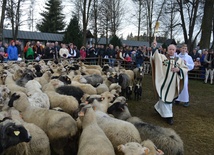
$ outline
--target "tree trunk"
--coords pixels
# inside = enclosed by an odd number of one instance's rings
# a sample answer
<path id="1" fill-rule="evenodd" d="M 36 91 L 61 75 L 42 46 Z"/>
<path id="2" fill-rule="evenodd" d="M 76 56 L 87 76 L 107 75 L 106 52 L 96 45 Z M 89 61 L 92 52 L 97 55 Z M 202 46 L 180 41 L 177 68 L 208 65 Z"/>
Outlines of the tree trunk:
<path id="1" fill-rule="evenodd" d="M 139 0 L 139 4 L 138 17 L 138 32 L 137 41 L 141 40 L 140 39 L 140 35 L 141 25 L 141 16 L 142 8 L 142 4 L 141 0 Z"/>
<path id="2" fill-rule="evenodd" d="M 186 27 L 185 20 L 184 16 L 183 7 L 182 1 L 178 0 L 177 1 L 180 9 L 180 13 L 182 24 L 181 24 L 183 31 L 185 44 L 186 43 L 187 45 L 188 41 L 188 37 Z"/>
<path id="3" fill-rule="evenodd" d="M 214 15 L 213 17 L 214 1 L 212 0 L 206 0 L 205 3 L 204 10 L 204 14 L 202 22 L 202 33 L 200 43 L 200 47 L 201 49 L 205 49 L 206 47 L 206 49 L 210 48 L 211 30 L 212 32 L 212 22 Z"/>
<path id="4" fill-rule="evenodd" d="M 0 26 L 0 40 L 1 40 L 5 39 L 3 37 L 3 29 L 4 25 L 5 13 L 6 8 L 7 0 L 3 0 L 2 5 L 1 17 Z"/>
<path id="5" fill-rule="evenodd" d="M 19 24 L 20 20 L 20 6 L 21 0 L 18 0 L 18 3 L 15 17 L 15 28 L 14 37 L 13 35 L 14 40 L 17 40 L 19 27 L 20 22 Z"/>
<path id="6" fill-rule="evenodd" d="M 87 0 L 84 0 L 83 5 L 83 13 L 82 11 L 83 19 L 83 45 L 86 45 L 86 38 L 87 30 L 89 15 L 90 9 L 92 0 L 88 0 L 88 2 L 87 4 Z"/>

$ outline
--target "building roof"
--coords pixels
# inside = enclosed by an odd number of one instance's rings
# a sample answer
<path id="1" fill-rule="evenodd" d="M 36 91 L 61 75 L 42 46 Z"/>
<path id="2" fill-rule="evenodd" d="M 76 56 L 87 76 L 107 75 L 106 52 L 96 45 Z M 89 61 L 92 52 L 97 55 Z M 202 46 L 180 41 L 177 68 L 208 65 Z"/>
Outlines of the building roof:
<path id="1" fill-rule="evenodd" d="M 129 46 L 138 47 L 139 46 L 143 46 L 144 45 L 148 47 L 150 46 L 149 43 L 149 42 L 142 41 L 128 40 L 121 40 L 122 44 Z M 98 44 L 100 44 L 105 45 L 106 43 L 106 38 L 98 38 Z M 159 44 L 156 46 L 161 46 L 162 44 L 163 43 L 158 43 Z M 108 45 L 109 43 L 109 42 L 111 39 L 112 38 L 108 39 Z M 92 41 L 95 42 L 95 40 Z"/>
<path id="2" fill-rule="evenodd" d="M 63 39 L 64 34 L 47 33 L 37 32 L 23 31 L 19 30 L 18 33 L 18 37 L 16 38 L 26 40 L 32 40 L 47 41 L 62 41 Z M 5 29 L 4 28 L 3 33 L 4 38 L 8 39 L 9 37 L 9 39 L 13 38 L 12 35 L 12 30 Z"/>

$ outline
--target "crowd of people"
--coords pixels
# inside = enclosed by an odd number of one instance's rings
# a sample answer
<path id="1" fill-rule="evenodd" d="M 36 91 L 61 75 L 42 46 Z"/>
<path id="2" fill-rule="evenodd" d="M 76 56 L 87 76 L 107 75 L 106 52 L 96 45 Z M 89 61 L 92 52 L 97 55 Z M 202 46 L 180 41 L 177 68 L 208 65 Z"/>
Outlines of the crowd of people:
<path id="1" fill-rule="evenodd" d="M 122 47 L 117 46 L 115 47 L 111 44 L 105 47 L 104 45 L 96 45 L 92 44 L 92 45 L 83 46 L 79 48 L 72 43 L 67 44 L 55 42 L 55 43 L 51 42 L 47 42 L 45 45 L 38 41 L 27 42 L 25 46 L 22 46 L 22 43 L 18 40 L 11 40 L 9 44 L 4 42 L 4 44 L 0 41 L 0 62 L 7 61 L 19 61 L 24 59 L 27 60 L 39 61 L 41 59 L 79 59 L 83 61 L 90 61 L 90 64 L 98 64 L 98 58 L 102 58 L 106 60 L 105 62 L 110 64 L 109 65 L 114 67 L 116 59 L 125 63 L 133 65 L 138 67 L 143 66 L 145 74 L 149 73 L 151 67 L 149 63 L 143 63 L 145 62 L 149 62 L 150 57 L 152 50 L 156 49 L 153 44 L 151 47 L 146 47 L 145 45 L 137 47 L 133 47 L 125 45 L 121 46 Z M 191 57 L 194 63 L 194 70 L 204 70 L 204 81 L 206 84 L 210 78 L 210 84 L 213 84 L 213 80 L 214 56 L 212 49 L 202 49 L 196 48 L 191 52 L 186 51 Z M 159 53 L 166 55 L 168 51 L 160 46 L 158 49 Z M 176 53 L 178 56 L 182 49 L 177 47 L 175 55 Z"/>

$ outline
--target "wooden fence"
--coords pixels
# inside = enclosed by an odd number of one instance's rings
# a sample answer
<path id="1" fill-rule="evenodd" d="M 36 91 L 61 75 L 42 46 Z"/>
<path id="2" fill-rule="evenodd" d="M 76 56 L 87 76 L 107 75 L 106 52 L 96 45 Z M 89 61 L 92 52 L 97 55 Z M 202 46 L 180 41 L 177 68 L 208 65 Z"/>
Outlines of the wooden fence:
<path id="1" fill-rule="evenodd" d="M 105 64 L 109 64 L 109 59 L 107 59 L 100 57 L 95 57 L 91 58 L 86 58 L 83 60 L 79 59 L 81 58 L 69 59 L 65 59 L 72 62 L 74 62 L 83 61 L 85 64 L 90 65 L 100 65 L 102 68 L 104 65 Z M 188 71 L 189 79 L 205 80 L 205 71 L 204 67 L 200 67 L 199 69 L 194 69 L 189 72 Z M 137 67 L 135 62 L 127 62 L 120 59 L 115 59 L 115 66 L 117 66 L 119 62 L 121 66 L 126 69 L 130 69 L 132 70 Z M 144 61 L 144 64 L 150 65 L 150 62 L 148 61 Z M 27 62 L 36 61 L 34 60 L 22 60 L 25 61 L 29 61 Z M 148 74 L 151 74 L 150 67 L 149 68 Z M 45 61 L 52 60 L 54 59 L 44 59 Z M 58 60 L 61 61 L 64 59 L 62 58 Z"/>

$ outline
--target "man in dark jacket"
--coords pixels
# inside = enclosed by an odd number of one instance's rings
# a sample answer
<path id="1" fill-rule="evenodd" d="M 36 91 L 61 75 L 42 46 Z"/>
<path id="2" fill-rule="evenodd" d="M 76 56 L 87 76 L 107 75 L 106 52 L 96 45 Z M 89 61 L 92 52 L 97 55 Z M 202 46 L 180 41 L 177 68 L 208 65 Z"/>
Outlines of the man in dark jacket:
<path id="1" fill-rule="evenodd" d="M 22 58 L 23 54 L 21 47 L 21 44 L 19 40 L 16 40 L 15 45 L 18 51 L 18 56 Z"/>
<path id="2" fill-rule="evenodd" d="M 109 60 L 109 65 L 112 67 L 114 67 L 115 59 L 116 51 L 115 53 L 114 46 L 111 44 L 110 44 L 108 49 L 107 52 Z"/>

